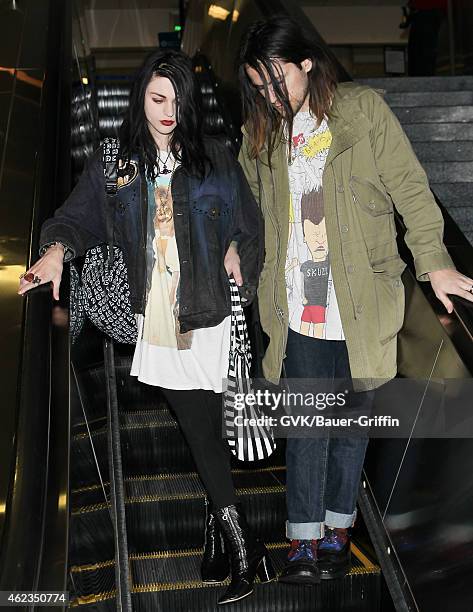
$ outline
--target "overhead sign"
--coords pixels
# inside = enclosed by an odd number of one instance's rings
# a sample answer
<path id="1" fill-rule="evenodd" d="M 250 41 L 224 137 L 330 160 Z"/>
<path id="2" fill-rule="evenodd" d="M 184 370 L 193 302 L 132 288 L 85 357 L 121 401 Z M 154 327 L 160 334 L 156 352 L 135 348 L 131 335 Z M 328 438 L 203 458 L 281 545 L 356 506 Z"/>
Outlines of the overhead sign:
<path id="1" fill-rule="evenodd" d="M 162 48 L 180 49 L 181 44 L 180 31 L 176 31 L 174 32 L 162 32 L 158 33 L 159 47 Z"/>

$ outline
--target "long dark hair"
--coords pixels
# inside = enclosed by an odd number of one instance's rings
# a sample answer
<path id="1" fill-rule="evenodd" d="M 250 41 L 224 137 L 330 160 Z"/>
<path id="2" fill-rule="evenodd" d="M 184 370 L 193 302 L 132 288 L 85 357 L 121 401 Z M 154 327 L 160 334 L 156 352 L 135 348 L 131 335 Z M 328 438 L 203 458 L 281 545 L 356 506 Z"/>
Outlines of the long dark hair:
<path id="1" fill-rule="evenodd" d="M 148 179 L 155 180 L 158 170 L 156 163 L 156 145 L 150 132 L 144 110 L 146 88 L 153 77 L 160 76 L 168 78 L 172 83 L 176 97 L 176 126 L 170 137 L 170 150 L 175 159 L 187 170 L 201 178 L 205 177 L 207 159 L 204 152 L 203 135 L 201 119 L 202 115 L 200 93 L 196 77 L 193 71 L 190 58 L 182 52 L 173 50 L 158 50 L 152 52 L 146 59 L 136 75 L 131 89 L 128 108 L 120 130 L 120 140 L 121 156 L 128 160 L 133 154 L 137 154 Z"/>
<path id="2" fill-rule="evenodd" d="M 307 58 L 312 60 L 312 69 L 308 74 L 309 108 L 319 124 L 325 116 L 331 117 L 331 103 L 338 81 L 338 69 L 327 48 L 304 31 L 300 24 L 290 18 L 283 16 L 276 16 L 266 21 L 258 21 L 252 24 L 242 39 L 238 61 L 238 69 L 242 100 L 243 120 L 248 132 L 250 158 L 258 157 L 263 146 L 267 143 L 269 160 L 276 144 L 281 137 L 284 124 L 288 127 L 289 143 L 291 139 L 294 115 L 290 104 L 287 90 L 284 83 L 280 83 L 273 63 L 275 59 L 295 64 L 302 70 L 301 63 Z M 257 71 L 264 85 L 266 96 L 260 96 L 246 73 L 246 65 Z M 270 104 L 264 71 L 266 71 L 276 98 L 282 106 L 282 115 Z"/>

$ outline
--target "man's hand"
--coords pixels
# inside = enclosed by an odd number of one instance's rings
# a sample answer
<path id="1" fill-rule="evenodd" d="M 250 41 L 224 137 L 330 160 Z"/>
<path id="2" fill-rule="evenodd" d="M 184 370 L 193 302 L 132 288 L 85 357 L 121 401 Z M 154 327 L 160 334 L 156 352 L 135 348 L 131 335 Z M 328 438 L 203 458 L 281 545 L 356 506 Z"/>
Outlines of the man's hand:
<path id="1" fill-rule="evenodd" d="M 229 277 L 233 274 L 233 277 L 238 287 L 243 284 L 243 279 L 241 274 L 240 265 L 240 258 L 236 246 L 232 243 L 229 247 L 225 256 L 224 261 L 224 265 L 226 270 Z"/>
<path id="2" fill-rule="evenodd" d="M 443 304 L 450 314 L 453 310 L 453 304 L 447 294 L 460 296 L 473 303 L 473 280 L 453 269 L 444 269 L 428 273 L 431 284 L 436 296 Z"/>

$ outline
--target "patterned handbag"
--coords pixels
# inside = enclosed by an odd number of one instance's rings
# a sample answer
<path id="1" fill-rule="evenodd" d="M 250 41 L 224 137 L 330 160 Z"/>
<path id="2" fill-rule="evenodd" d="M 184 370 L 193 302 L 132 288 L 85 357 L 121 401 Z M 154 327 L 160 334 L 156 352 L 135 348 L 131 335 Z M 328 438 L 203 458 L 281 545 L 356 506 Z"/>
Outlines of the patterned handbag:
<path id="1" fill-rule="evenodd" d="M 276 447 L 273 431 L 269 425 L 249 425 L 249 419 L 257 419 L 265 416 L 262 410 L 256 405 L 249 405 L 245 402 L 243 408 L 235 407 L 235 394 L 253 394 L 253 389 L 250 377 L 251 359 L 251 350 L 246 323 L 238 288 L 233 278 L 230 278 L 230 285 L 232 311 L 231 318 L 231 337 L 229 361 L 228 382 L 223 397 L 225 428 L 227 440 L 232 454 L 242 461 L 254 461 L 264 459 L 270 456 Z M 236 417 L 240 417 L 237 422 L 235 423 Z"/>
<path id="2" fill-rule="evenodd" d="M 93 247 L 86 252 L 81 274 L 71 263 L 71 284 L 70 331 L 73 341 L 78 337 L 86 317 L 102 332 L 117 342 L 132 344 L 136 343 L 138 335 L 136 318 L 131 307 L 127 269 L 121 249 L 113 244 L 113 222 L 116 206 L 119 145 L 118 138 L 105 138 L 103 144 L 103 162 L 106 187 L 106 210 L 107 243 Z"/>

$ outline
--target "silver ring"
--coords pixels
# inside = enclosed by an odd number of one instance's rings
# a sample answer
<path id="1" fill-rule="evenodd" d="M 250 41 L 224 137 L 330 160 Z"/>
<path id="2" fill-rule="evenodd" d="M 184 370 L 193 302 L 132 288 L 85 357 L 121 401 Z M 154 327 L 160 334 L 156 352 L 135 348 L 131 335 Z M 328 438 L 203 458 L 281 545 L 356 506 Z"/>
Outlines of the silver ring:
<path id="1" fill-rule="evenodd" d="M 39 285 L 41 282 L 41 278 L 36 275 L 35 275 L 33 280 L 31 281 L 33 285 L 34 284 Z"/>

